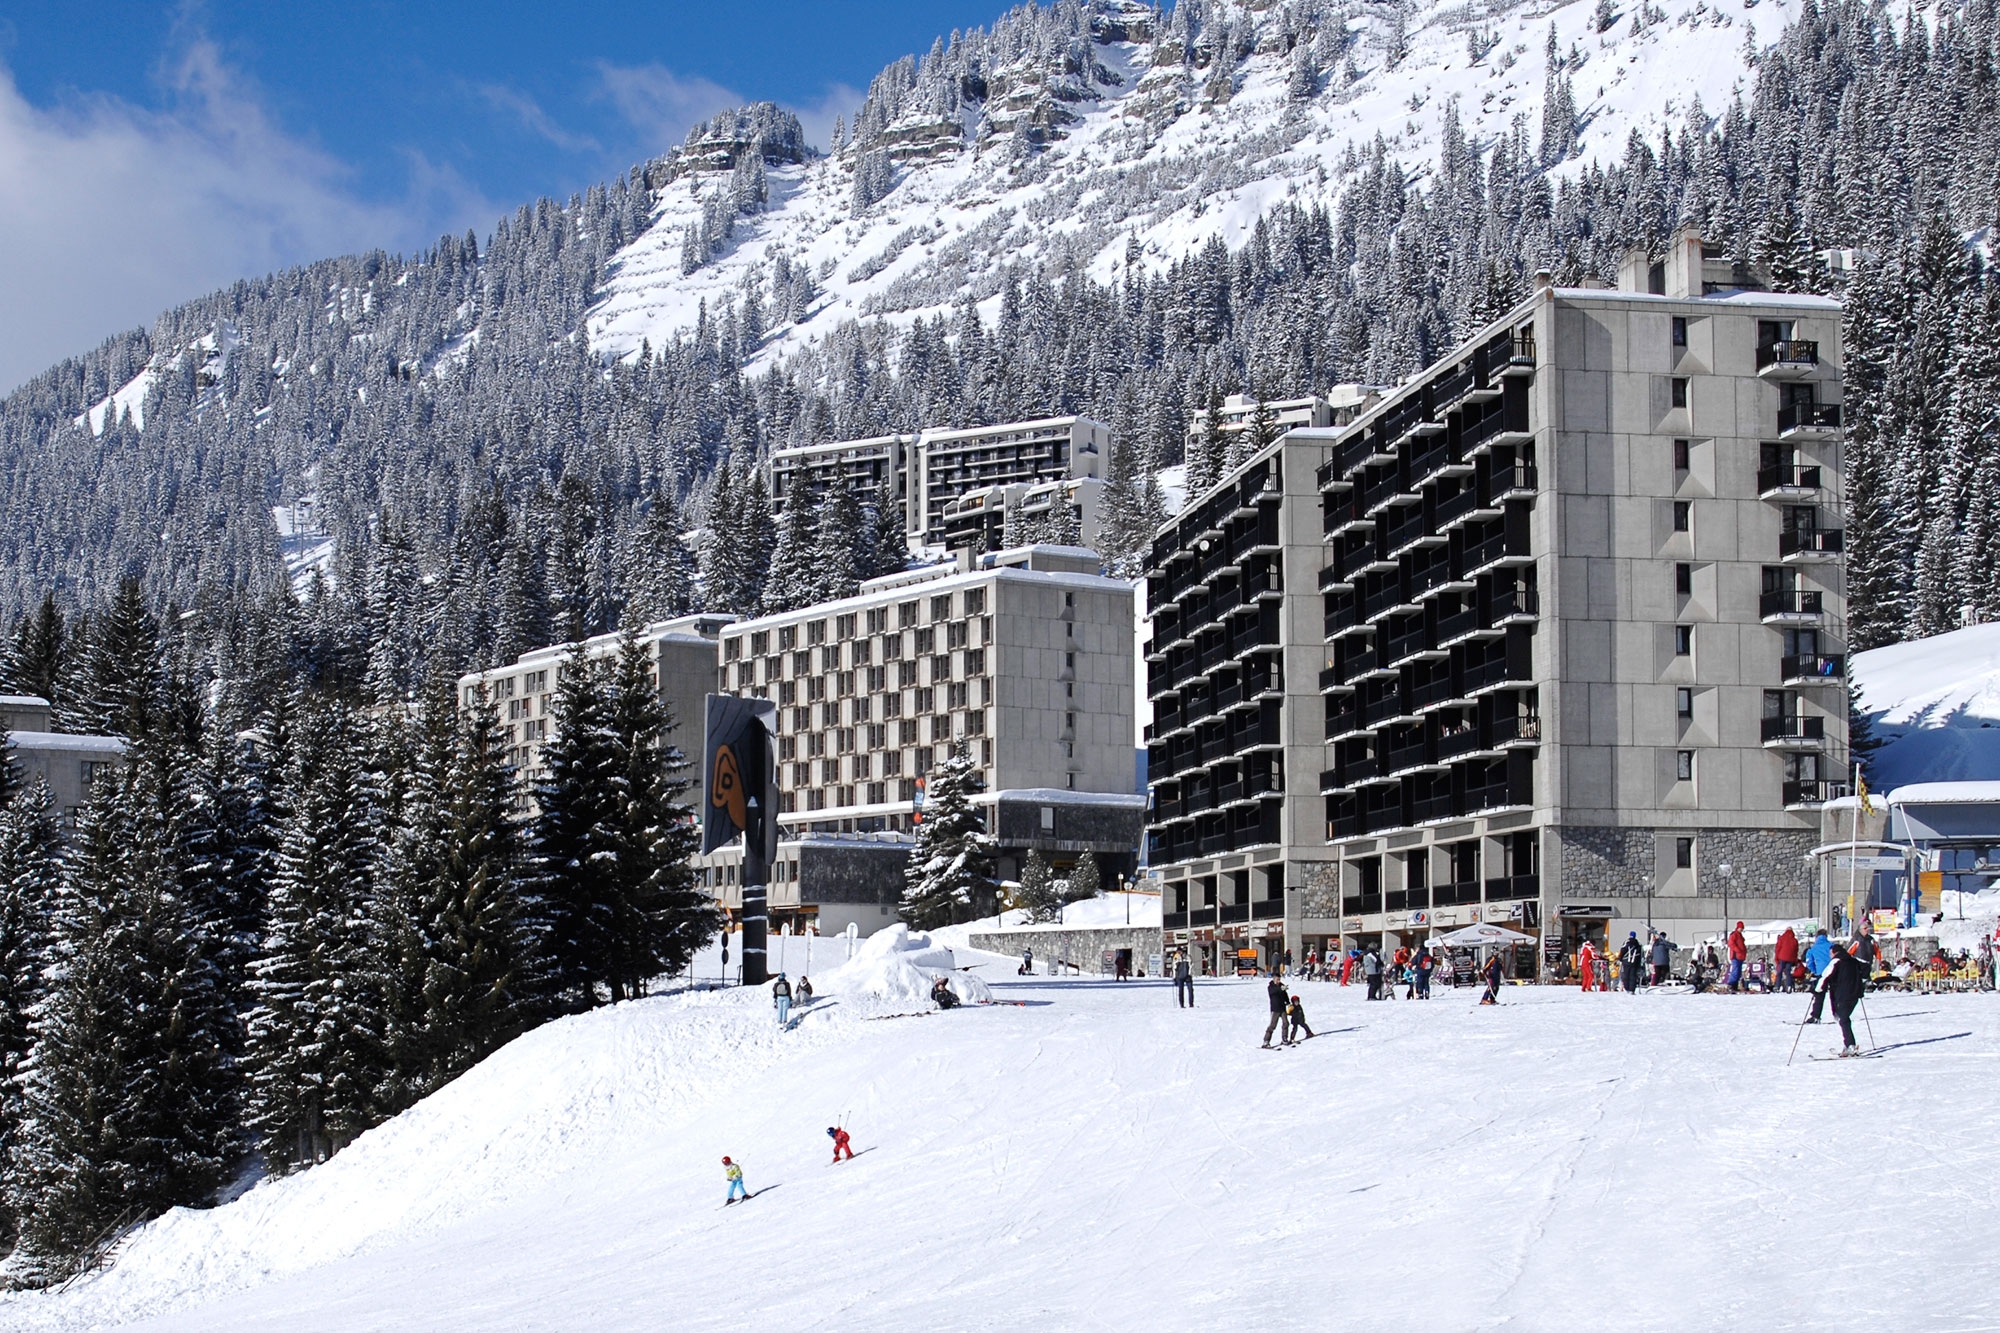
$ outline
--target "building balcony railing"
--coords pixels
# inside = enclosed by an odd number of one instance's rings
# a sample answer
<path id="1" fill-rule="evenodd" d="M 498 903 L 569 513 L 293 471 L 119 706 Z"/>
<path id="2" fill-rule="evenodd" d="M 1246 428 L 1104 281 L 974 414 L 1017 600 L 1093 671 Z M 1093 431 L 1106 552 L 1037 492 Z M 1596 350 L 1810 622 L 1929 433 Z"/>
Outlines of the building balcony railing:
<path id="1" fill-rule="evenodd" d="M 1436 745 L 1436 753 L 1439 761 L 1443 762 L 1458 758 L 1481 748 L 1479 730 L 1477 726 L 1467 723 L 1440 733 Z"/>
<path id="2" fill-rule="evenodd" d="M 1784 684 L 1840 684 L 1844 678 L 1845 656 L 1840 654 L 1791 654 L 1781 658 L 1781 677 Z"/>
<path id="3" fill-rule="evenodd" d="M 1534 464 L 1519 459 L 1489 472 L 1485 479 L 1491 500 L 1496 504 L 1512 499 L 1532 499 L 1538 490 L 1537 470 Z"/>
<path id="4" fill-rule="evenodd" d="M 1470 484 L 1458 491 L 1437 501 L 1433 512 L 1435 524 L 1440 531 L 1444 531 L 1476 510 L 1478 497 L 1476 489 Z"/>
<path id="5" fill-rule="evenodd" d="M 1781 407 L 1778 417 L 1778 431 L 1780 439 L 1823 438 L 1838 434 L 1841 428 L 1841 407 L 1837 404 L 1815 404 L 1801 403 Z"/>
<path id="6" fill-rule="evenodd" d="M 1816 369 L 1820 359 L 1818 342 L 1811 340 L 1792 339 L 1777 341 L 1760 346 L 1756 352 L 1756 368 L 1761 377 L 1769 379 L 1789 379 L 1804 378 Z"/>
<path id="7" fill-rule="evenodd" d="M 1761 621 L 1766 624 L 1815 623 L 1823 616 L 1823 594 L 1816 590 L 1789 589 L 1761 593 L 1759 600 L 1759 612 Z"/>
<path id="8" fill-rule="evenodd" d="M 1496 532 L 1479 543 L 1467 546 L 1463 559 L 1463 568 L 1468 577 L 1474 576 L 1491 568 L 1532 563 L 1533 559 L 1527 549 L 1525 535 L 1507 531 Z"/>
<path id="9" fill-rule="evenodd" d="M 1780 532 L 1779 551 L 1781 559 L 1794 562 L 1810 562 L 1839 559 L 1843 550 L 1843 531 L 1839 529 L 1813 529 Z"/>
<path id="10" fill-rule="evenodd" d="M 1507 376 L 1532 375 L 1536 364 L 1535 338 L 1532 329 L 1524 329 L 1514 333 L 1507 363 L 1500 372 Z"/>
<path id="11" fill-rule="evenodd" d="M 1817 716 L 1781 715 L 1761 719 L 1760 728 L 1761 742 L 1766 748 L 1781 749 L 1817 749 L 1823 744 L 1825 719 Z"/>
<path id="12" fill-rule="evenodd" d="M 1433 886 L 1431 891 L 1434 906 L 1441 907 L 1476 904 L 1480 901 L 1480 883 L 1476 880 L 1440 883 Z"/>
<path id="13" fill-rule="evenodd" d="M 1851 794 L 1849 784 L 1843 781 L 1833 781 L 1822 779 L 1785 781 L 1782 788 L 1783 802 L 1787 808 L 1800 808 L 1815 807 Z"/>
<path id="14" fill-rule="evenodd" d="M 1539 605 L 1538 590 L 1534 588 L 1512 587 L 1496 591 L 1488 603 L 1489 623 L 1496 627 L 1517 623 L 1531 623 L 1539 617 Z"/>
<path id="15" fill-rule="evenodd" d="M 1538 714 L 1517 712 L 1495 716 L 1491 730 L 1491 745 L 1496 748 L 1538 744 L 1542 738 L 1542 719 Z"/>
<path id="16" fill-rule="evenodd" d="M 1756 476 L 1760 498 L 1771 500 L 1787 500 L 1808 499 L 1817 493 L 1821 485 L 1821 469 L 1816 466 L 1787 465 L 1761 468 Z"/>

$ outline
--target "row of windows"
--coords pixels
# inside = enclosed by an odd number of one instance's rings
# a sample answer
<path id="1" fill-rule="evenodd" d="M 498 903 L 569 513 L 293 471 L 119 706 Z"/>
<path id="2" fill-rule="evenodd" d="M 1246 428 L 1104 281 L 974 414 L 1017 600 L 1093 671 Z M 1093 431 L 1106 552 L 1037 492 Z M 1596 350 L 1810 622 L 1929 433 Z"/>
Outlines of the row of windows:
<path id="1" fill-rule="evenodd" d="M 734 662 L 745 655 L 746 637 L 749 656 L 760 657 L 773 652 L 791 652 L 800 648 L 830 646 L 829 629 L 837 643 L 850 643 L 862 635 L 873 636 L 891 633 L 889 619 L 893 608 L 896 631 L 920 629 L 920 640 L 941 624 L 962 640 L 966 620 L 987 614 L 987 589 L 974 587 L 959 594 L 946 593 L 886 606 L 819 619 L 731 637 L 724 641 L 724 660 Z M 927 600 L 929 613 L 929 628 L 921 628 L 920 611 Z"/>
<path id="2" fill-rule="evenodd" d="M 721 688 L 747 689 L 760 684 L 778 687 L 778 702 L 788 706 L 797 701 L 798 685 L 803 682 L 806 701 L 817 702 L 825 697 L 830 679 L 837 694 L 852 695 L 857 688 L 876 693 L 888 688 L 892 669 L 897 689 L 919 686 L 923 662 L 929 660 L 929 682 L 936 685 L 952 679 L 981 676 L 987 671 L 986 649 L 951 645 L 957 652 L 928 653 L 922 657 L 889 660 L 878 666 L 869 665 L 866 654 L 855 657 L 852 669 L 842 669 L 830 659 L 818 673 L 795 661 L 791 678 L 784 676 L 785 658 L 775 656 L 757 660 L 741 660 L 720 669 Z M 1074 653 L 1068 654 L 1065 664 L 1073 670 Z"/>

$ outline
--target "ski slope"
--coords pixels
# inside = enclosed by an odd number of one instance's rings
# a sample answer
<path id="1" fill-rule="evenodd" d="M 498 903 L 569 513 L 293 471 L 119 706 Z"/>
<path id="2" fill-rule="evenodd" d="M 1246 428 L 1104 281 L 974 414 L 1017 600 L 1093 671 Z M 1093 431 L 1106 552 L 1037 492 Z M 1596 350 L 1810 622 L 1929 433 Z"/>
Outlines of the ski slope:
<path id="1" fill-rule="evenodd" d="M 1795 999 L 1510 989 L 1501 1008 L 1478 1010 L 1469 990 L 1418 1003 L 1365 1004 L 1357 987 L 1303 986 L 1317 1038 L 1291 1050 L 1261 1051 L 1262 983 L 1203 982 L 1194 1011 L 1178 1011 L 1165 982 L 1019 981 L 997 964 L 984 969 L 1003 1004 L 879 1021 L 846 1002 L 822 1001 L 781 1037 L 762 991 L 662 996 L 562 1022 L 527 1037 L 327 1165 L 206 1214 L 180 1213 L 151 1225 L 108 1272 L 61 1294 L 18 1294 L 0 1301 L 0 1326 L 18 1329 L 1013 1329 L 1017 1328 L 1538 1329 L 1707 1329 L 1750 1320 L 1762 1329 L 1991 1327 L 2000 1320 L 2000 1263 L 1979 1240 L 1999 1227 L 2000 1114 L 1991 1095 L 2000 1012 L 1992 996 L 1874 996 L 1867 1003 L 1883 1059 L 1815 1063 L 1837 1039 L 1833 1027 L 1807 1028 L 1799 1060 L 1785 1066 L 1803 1004 Z M 756 1198 L 724 1211 L 723 1153 L 741 1161 Z M 860 1157 L 832 1168 L 825 1126 L 847 1124 Z"/>
<path id="2" fill-rule="evenodd" d="M 1924 782 L 2000 780 L 2000 624 L 1986 624 L 1856 654 L 1849 667 L 1860 707 L 1869 717 L 1881 745 L 1871 760 L 1871 787 L 1885 793 L 1901 785 Z"/>

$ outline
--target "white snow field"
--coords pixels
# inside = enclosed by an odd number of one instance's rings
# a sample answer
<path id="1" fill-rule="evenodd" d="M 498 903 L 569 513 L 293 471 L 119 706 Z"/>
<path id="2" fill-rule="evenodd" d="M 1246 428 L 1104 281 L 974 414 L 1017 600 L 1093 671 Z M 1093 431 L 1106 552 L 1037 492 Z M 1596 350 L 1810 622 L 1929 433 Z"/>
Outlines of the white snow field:
<path id="1" fill-rule="evenodd" d="M 1871 762 L 1871 786 L 1884 793 L 1907 783 L 2000 780 L 2000 624 L 1986 624 L 1856 654 L 1850 672 L 1861 703 L 1882 743 Z"/>
<path id="2" fill-rule="evenodd" d="M 545 1027 L 323 1166 L 206 1213 L 179 1212 L 148 1227 L 109 1270 L 60 1294 L 13 1295 L 0 1304 L 5 1328 L 346 1329 L 1467 1329 L 1990 1328 L 2000 1325 L 2000 1262 L 1986 1241 L 2000 1230 L 2000 1111 L 1992 1094 L 2000 1009 L 1992 996 L 1873 996 L 1867 1003 L 1882 1058 L 1828 1062 L 1834 1027 L 1810 1027 L 1787 1068 L 1802 999 L 1510 988 L 1501 1007 L 1479 1010 L 1469 989 L 1421 1003 L 1364 1003 L 1359 987 L 1303 985 L 1317 1037 L 1294 1049 L 1259 1050 L 1266 1000 L 1261 982 L 1203 982 L 1194 1011 L 1177 1011 L 1167 982 L 1019 981 L 988 965 L 998 1004 L 877 1021 L 863 1005 L 822 999 L 782 1036 L 760 990 L 655 997 Z M 724 1210 L 723 1154 L 742 1162 L 754 1199 Z M 847 1124 L 860 1156 L 831 1167 L 826 1125 Z"/>

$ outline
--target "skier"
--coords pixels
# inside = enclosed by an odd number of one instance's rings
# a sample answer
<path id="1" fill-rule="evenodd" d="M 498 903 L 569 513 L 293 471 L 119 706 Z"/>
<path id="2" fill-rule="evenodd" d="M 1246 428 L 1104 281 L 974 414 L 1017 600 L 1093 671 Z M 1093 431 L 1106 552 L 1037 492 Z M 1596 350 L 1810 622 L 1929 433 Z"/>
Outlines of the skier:
<path id="1" fill-rule="evenodd" d="M 1835 946 L 1832 950 L 1831 961 L 1822 983 L 1831 1000 L 1834 1013 L 1844 1039 L 1840 1056 L 1852 1056 L 1858 1051 L 1851 1023 L 1852 1015 L 1865 990 L 1869 974 L 1867 967 L 1848 947 Z"/>
<path id="2" fill-rule="evenodd" d="M 1743 989 L 1745 964 L 1747 960 L 1747 946 L 1744 935 L 1744 923 L 1738 920 L 1727 941 L 1729 964 L 1726 980 L 1727 989 L 1733 994 L 1741 993 Z"/>
<path id="3" fill-rule="evenodd" d="M 940 976 L 936 980 L 931 991 L 931 997 L 941 1010 L 948 1010 L 959 1005 L 959 999 L 951 989 L 947 978 Z"/>
<path id="4" fill-rule="evenodd" d="M 1882 954 L 1878 943 L 1872 935 L 1872 928 L 1865 918 L 1857 924 L 1854 938 L 1850 943 L 1849 950 L 1852 955 L 1864 968 L 1864 980 L 1871 978 L 1881 967 Z"/>
<path id="5" fill-rule="evenodd" d="M 850 1136 L 843 1127 L 828 1127 L 827 1134 L 833 1141 L 833 1163 L 839 1163 L 844 1153 L 848 1160 L 852 1160 L 854 1154 L 850 1144 Z"/>
<path id="6" fill-rule="evenodd" d="M 1648 958 L 1651 969 L 1650 985 L 1657 986 L 1665 984 L 1670 974 L 1671 956 L 1674 946 L 1664 931 L 1656 931 L 1653 936 Z"/>
<path id="7" fill-rule="evenodd" d="M 1793 929 L 1788 925 L 1774 945 L 1774 966 L 1776 973 L 1776 988 L 1783 992 L 1791 992 L 1794 988 L 1794 976 L 1799 960 L 1799 941 Z"/>
<path id="8" fill-rule="evenodd" d="M 1176 954 L 1174 973 L 1177 1007 L 1194 1007 L 1194 987 L 1189 959 L 1184 951 Z"/>
<path id="9" fill-rule="evenodd" d="M 1499 955 L 1496 951 L 1491 957 L 1483 970 L 1486 983 L 1486 989 L 1479 1003 L 1483 1005 L 1497 1005 L 1497 997 L 1502 979 L 1502 968 Z"/>
<path id="10" fill-rule="evenodd" d="M 1628 933 L 1628 940 L 1619 948 L 1620 980 L 1626 993 L 1635 994 L 1638 986 L 1644 954 L 1644 950 L 1637 937 L 1636 930 Z"/>
<path id="11" fill-rule="evenodd" d="M 1583 992 L 1589 992 L 1595 989 L 1595 973 L 1596 954 L 1591 941 L 1586 938 L 1582 943 L 1577 956 L 1577 964 Z"/>
<path id="12" fill-rule="evenodd" d="M 1339 981 L 1342 986 L 1346 986 L 1350 984 L 1352 972 L 1360 960 L 1360 952 L 1358 946 L 1350 946 L 1345 952 L 1341 967 Z"/>
<path id="13" fill-rule="evenodd" d="M 740 1197 L 748 1199 L 749 1194 L 744 1184 L 743 1173 L 740 1165 L 733 1163 L 729 1156 L 724 1156 L 721 1160 L 725 1170 L 725 1175 L 728 1182 L 728 1194 L 725 1200 L 725 1205 L 732 1204 Z"/>
<path id="14" fill-rule="evenodd" d="M 788 1026 L 790 1009 L 792 998 L 792 990 L 784 974 L 781 973 L 771 988 L 778 1024 L 782 1030 Z"/>
<path id="15" fill-rule="evenodd" d="M 1303 1031 L 1308 1039 L 1315 1035 L 1306 1020 L 1302 1002 L 1299 996 L 1293 995 L 1288 1001 L 1284 1038 L 1285 1045 L 1294 1044 L 1299 1040 L 1298 1032 Z"/>
<path id="16" fill-rule="evenodd" d="M 1366 1000 L 1381 1000 L 1383 988 L 1383 962 L 1378 947 L 1371 944 L 1363 956 L 1361 963 L 1367 986 Z"/>
<path id="17" fill-rule="evenodd" d="M 1280 1023 L 1285 1020 L 1290 999 L 1287 989 L 1281 979 L 1273 977 L 1267 987 L 1270 1016 L 1263 1038 L 1262 1046 L 1266 1049 L 1270 1048 L 1272 1034 L 1278 1030 Z"/>

